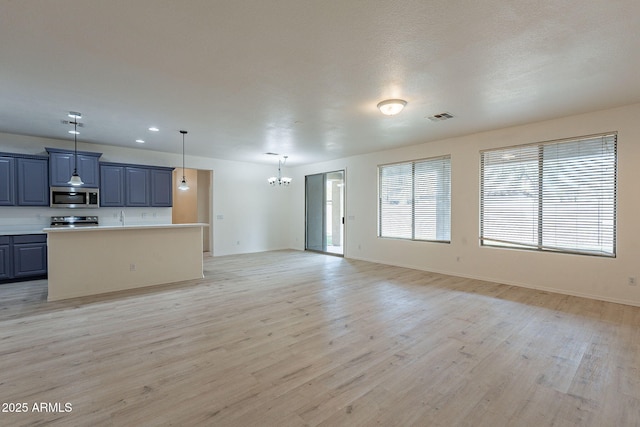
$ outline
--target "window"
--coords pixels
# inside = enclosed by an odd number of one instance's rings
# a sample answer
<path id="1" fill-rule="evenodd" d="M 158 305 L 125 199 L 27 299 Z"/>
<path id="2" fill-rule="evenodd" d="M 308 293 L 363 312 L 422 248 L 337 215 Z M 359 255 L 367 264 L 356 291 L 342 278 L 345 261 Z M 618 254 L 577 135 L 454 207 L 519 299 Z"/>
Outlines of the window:
<path id="1" fill-rule="evenodd" d="M 594 255 L 615 256 L 616 214 L 617 135 L 613 133 L 572 139 L 490 150 L 481 152 L 481 221 L 480 240 L 482 245 L 498 246 Z"/>
<path id="2" fill-rule="evenodd" d="M 451 179 L 450 156 L 379 166 L 379 236 L 383 237 L 444 242 L 450 242 L 450 221 Z"/>

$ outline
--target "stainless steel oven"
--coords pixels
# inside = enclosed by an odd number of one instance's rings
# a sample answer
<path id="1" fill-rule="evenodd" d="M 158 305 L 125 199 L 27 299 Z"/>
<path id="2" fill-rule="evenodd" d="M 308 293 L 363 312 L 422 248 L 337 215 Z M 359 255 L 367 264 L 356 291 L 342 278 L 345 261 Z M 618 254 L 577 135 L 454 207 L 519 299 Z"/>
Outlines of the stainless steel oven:
<path id="1" fill-rule="evenodd" d="M 65 228 L 88 227 L 95 227 L 99 225 L 99 221 L 98 216 L 51 216 L 51 228 Z"/>
<path id="2" fill-rule="evenodd" d="M 50 206 L 54 208 L 99 208 L 99 190 L 96 188 L 85 188 L 63 187 L 51 187 L 50 192 Z"/>

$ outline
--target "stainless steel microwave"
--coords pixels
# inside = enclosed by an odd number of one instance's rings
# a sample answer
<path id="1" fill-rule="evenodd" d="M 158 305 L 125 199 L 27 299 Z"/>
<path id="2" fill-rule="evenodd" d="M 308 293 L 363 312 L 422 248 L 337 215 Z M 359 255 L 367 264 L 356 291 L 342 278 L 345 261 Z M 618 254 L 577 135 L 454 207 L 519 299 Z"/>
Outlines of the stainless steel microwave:
<path id="1" fill-rule="evenodd" d="M 50 206 L 53 208 L 99 208 L 99 190 L 96 188 L 85 188 L 63 187 L 50 187 Z"/>

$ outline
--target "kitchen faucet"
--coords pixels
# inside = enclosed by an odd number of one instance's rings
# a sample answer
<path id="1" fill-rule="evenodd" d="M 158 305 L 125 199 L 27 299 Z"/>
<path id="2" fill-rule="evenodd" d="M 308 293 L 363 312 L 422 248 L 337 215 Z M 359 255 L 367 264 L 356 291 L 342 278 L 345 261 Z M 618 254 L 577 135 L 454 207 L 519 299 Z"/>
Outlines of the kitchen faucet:
<path id="1" fill-rule="evenodd" d="M 119 220 L 122 224 L 122 226 L 125 226 L 125 214 L 123 210 L 120 211 L 120 216 Z"/>

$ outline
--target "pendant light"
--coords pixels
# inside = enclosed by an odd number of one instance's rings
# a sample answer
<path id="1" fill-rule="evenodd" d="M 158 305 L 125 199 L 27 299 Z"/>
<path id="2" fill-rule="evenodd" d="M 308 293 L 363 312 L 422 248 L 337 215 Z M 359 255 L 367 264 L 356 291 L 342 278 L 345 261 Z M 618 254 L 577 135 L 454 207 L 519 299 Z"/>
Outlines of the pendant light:
<path id="1" fill-rule="evenodd" d="M 182 179 L 178 187 L 178 189 L 184 191 L 189 189 L 189 185 L 187 184 L 185 176 L 185 136 L 188 132 L 185 130 L 181 130 L 179 131 L 182 135 L 182 156 L 183 160 L 182 169 Z"/>
<path id="2" fill-rule="evenodd" d="M 289 156 L 283 156 L 284 160 L 283 162 L 279 160 L 278 175 L 277 177 L 273 176 L 269 178 L 268 179 L 268 183 L 273 186 L 278 185 L 282 185 L 287 186 L 291 183 L 292 179 L 289 177 L 282 177 L 281 172 L 281 167 L 285 164 L 288 157 Z"/>
<path id="3" fill-rule="evenodd" d="M 82 180 L 77 171 L 78 158 L 77 151 L 77 138 L 78 130 L 77 132 L 78 120 L 82 117 L 81 113 L 75 112 L 69 112 L 69 117 L 73 117 L 73 121 L 68 122 L 74 125 L 74 130 L 70 133 L 73 133 L 74 137 L 74 170 L 72 175 L 68 183 L 73 186 L 79 186 L 85 184 Z"/>

